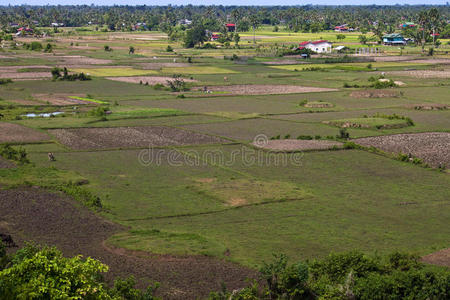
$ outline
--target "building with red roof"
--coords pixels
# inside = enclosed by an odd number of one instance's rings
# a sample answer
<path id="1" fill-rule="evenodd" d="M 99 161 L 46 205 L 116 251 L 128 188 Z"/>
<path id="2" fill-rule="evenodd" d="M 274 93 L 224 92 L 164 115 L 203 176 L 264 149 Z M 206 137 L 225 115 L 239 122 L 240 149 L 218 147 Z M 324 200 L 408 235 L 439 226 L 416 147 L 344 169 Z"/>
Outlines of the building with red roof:
<path id="1" fill-rule="evenodd" d="M 309 49 L 317 53 L 330 53 L 332 48 L 332 43 L 331 43 L 326 40 L 318 40 L 316 41 L 306 41 L 299 44 L 299 49 Z"/>
<path id="2" fill-rule="evenodd" d="M 227 28 L 229 32 L 234 32 L 236 28 L 236 25 L 233 23 L 229 23 L 225 25 Z"/>

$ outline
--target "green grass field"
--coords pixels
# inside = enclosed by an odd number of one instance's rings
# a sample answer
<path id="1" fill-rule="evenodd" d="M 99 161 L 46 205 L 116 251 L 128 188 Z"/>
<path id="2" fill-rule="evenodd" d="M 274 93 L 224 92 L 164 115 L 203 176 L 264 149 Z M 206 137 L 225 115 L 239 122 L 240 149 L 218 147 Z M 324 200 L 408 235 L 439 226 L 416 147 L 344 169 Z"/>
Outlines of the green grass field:
<path id="1" fill-rule="evenodd" d="M 10 187 L 19 184 L 53 186 L 84 179 L 90 182 L 81 187 L 100 197 L 105 209 L 96 212 L 109 220 L 126 226 L 126 230 L 109 238 L 107 242 L 118 247 L 164 254 L 215 256 L 255 268 L 271 258 L 273 253 L 285 253 L 293 259 L 322 257 L 331 252 L 359 249 L 369 253 L 385 253 L 398 250 L 427 254 L 449 246 L 449 217 L 450 181 L 449 172 L 428 168 L 364 150 L 324 150 L 273 154 L 250 145 L 256 136 L 285 139 L 308 138 L 316 140 L 336 140 L 342 125 L 348 123 L 362 124 L 361 128 L 348 127 L 350 142 L 354 138 L 418 132 L 450 132 L 450 110 L 414 110 L 413 105 L 428 103 L 450 105 L 448 78 L 420 78 L 390 71 L 449 71 L 449 63 L 380 62 L 324 63 L 326 58 L 338 58 L 343 55 L 334 54 L 329 57 L 314 57 L 305 63 L 297 57 L 275 57 L 269 54 L 278 45 L 289 45 L 306 40 L 325 39 L 336 42 L 336 32 L 296 33 L 265 26 L 255 32 L 257 44 L 253 45 L 253 32 L 241 33 L 240 47 L 223 47 L 216 49 L 184 49 L 180 42 L 169 41 L 163 32 L 110 33 L 66 28 L 54 36 L 55 54 L 6 49 L 1 52 L 0 66 L 17 66 L 21 75 L 61 64 L 61 56 L 81 56 L 85 58 L 108 59 L 97 64 L 73 64 L 71 71 L 88 73 L 94 77 L 89 81 L 18 80 L 0 86 L 0 125 L 7 122 L 41 130 L 64 128 L 97 128 L 147 126 L 163 126 L 225 139 L 212 145 L 191 145 L 124 148 L 110 147 L 117 150 L 73 150 L 54 137 L 43 143 L 12 142 L 26 149 L 32 164 L 14 169 L 0 169 L 0 186 Z M 304 93 L 276 95 L 225 95 L 221 93 L 206 93 L 193 88 L 229 85 L 288 85 L 338 89 L 330 92 Z M 173 93 L 168 89 L 109 80 L 101 77 L 118 76 L 171 76 L 175 74 L 196 80 L 186 86 L 191 89 Z M 92 102 L 87 104 L 51 105 L 37 100 L 42 93 L 49 97 L 62 94 L 72 98 Z M 383 56 L 413 55 L 418 59 L 432 59 L 421 55 L 419 47 L 408 46 L 401 51 L 396 47 L 382 46 Z M 378 78 L 383 71 L 388 79 L 403 81 L 405 85 L 390 89 L 375 90 L 370 77 Z M 65 115 L 52 118 L 25 118 L 24 113 L 64 111 Z M 348 33 L 340 44 L 353 48 L 358 47 L 358 33 Z M 362 92 L 391 92 L 381 98 L 357 96 Z M 395 115 L 411 118 L 415 126 L 407 126 L 405 119 L 389 119 L 381 116 Z M 436 58 L 442 60 L 450 58 L 444 45 L 436 53 Z M 101 107 L 109 112 L 96 115 L 90 111 Z M 190 57 L 192 63 L 178 67 L 161 63 L 187 63 Z M 150 165 L 142 164 L 142 156 L 154 159 Z M 49 162 L 47 152 L 54 152 L 57 161 Z M 284 60 L 292 61 L 287 65 L 267 65 Z M 132 44 L 137 54 L 130 55 L 127 48 Z M 328 107 L 308 107 L 305 103 L 316 105 L 326 103 Z M 150 70 L 144 70 L 144 64 L 157 64 Z M 237 60 L 223 59 L 234 54 L 241 58 Z M 103 46 L 108 44 L 114 51 L 104 52 Z M 165 51 L 169 43 L 175 52 Z"/>

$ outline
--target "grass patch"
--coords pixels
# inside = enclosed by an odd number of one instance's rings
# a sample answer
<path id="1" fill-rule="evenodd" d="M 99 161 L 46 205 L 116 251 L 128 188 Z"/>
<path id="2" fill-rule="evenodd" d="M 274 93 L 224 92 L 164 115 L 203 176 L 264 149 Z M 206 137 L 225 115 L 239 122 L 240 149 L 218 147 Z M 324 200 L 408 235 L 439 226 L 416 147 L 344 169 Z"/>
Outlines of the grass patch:
<path id="1" fill-rule="evenodd" d="M 197 67 L 187 67 L 189 68 L 181 67 L 170 67 L 162 68 L 161 72 L 163 73 L 174 74 L 227 74 L 238 73 L 240 72 L 220 67 L 204 66 L 199 66 Z"/>
<path id="2" fill-rule="evenodd" d="M 93 76 L 101 77 L 105 77 L 112 76 L 110 77 L 121 76 L 129 76 L 148 75 L 152 75 L 157 74 L 157 72 L 153 70 L 143 70 L 124 67 L 125 68 L 92 68 L 76 69 L 70 70 L 75 72 L 87 74 Z"/>
<path id="3" fill-rule="evenodd" d="M 116 246 L 139 251 L 147 251 L 156 254 L 163 254 L 170 253 L 176 255 L 197 255 L 222 256 L 226 249 L 224 246 L 216 242 L 210 240 L 198 234 L 193 233 L 165 232 L 155 229 L 150 230 L 134 230 L 117 234 L 109 238 L 107 242 Z"/>
<path id="4" fill-rule="evenodd" d="M 95 103 L 100 104 L 108 104 L 110 103 L 100 100 L 93 99 L 91 98 L 83 97 L 73 96 L 69 96 L 69 98 L 79 100 Z"/>

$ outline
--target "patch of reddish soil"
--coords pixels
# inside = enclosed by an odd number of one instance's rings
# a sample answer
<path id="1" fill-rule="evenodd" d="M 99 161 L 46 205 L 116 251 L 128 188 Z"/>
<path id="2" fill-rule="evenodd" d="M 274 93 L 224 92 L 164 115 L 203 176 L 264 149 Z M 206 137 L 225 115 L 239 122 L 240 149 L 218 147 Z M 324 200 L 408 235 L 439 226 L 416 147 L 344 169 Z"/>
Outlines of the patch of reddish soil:
<path id="1" fill-rule="evenodd" d="M 422 256 L 422 261 L 426 263 L 450 267 L 450 248 L 448 248 L 430 254 L 423 257 Z"/>
<path id="2" fill-rule="evenodd" d="M 7 160 L 0 156 L 0 169 L 12 168 L 16 166 L 15 165 L 13 162 Z"/>
<path id="3" fill-rule="evenodd" d="M 381 90 L 376 89 L 378 90 L 365 90 L 355 91 L 350 94 L 351 97 L 358 98 L 390 98 L 399 97 L 400 95 L 401 94 L 397 91 L 393 90 Z"/>
<path id="4" fill-rule="evenodd" d="M 104 59 L 91 58 L 89 57 L 77 55 L 67 56 L 69 55 L 64 55 L 60 56 L 53 56 L 48 58 L 51 59 L 55 61 L 60 64 L 76 66 L 77 65 L 99 65 L 110 64 L 113 62 L 112 60 Z"/>
<path id="5" fill-rule="evenodd" d="M 396 71 L 388 72 L 389 75 L 407 76 L 411 77 L 420 78 L 450 78 L 450 70 L 441 70 L 443 71 L 437 70 L 415 70 L 411 71 Z"/>
<path id="6" fill-rule="evenodd" d="M 433 167 L 438 167 L 439 165 L 450 166 L 450 133 L 444 132 L 430 132 L 426 133 L 402 134 L 363 138 L 352 140 L 356 143 L 368 147 L 373 146 L 387 152 L 396 153 L 411 154 L 412 156 L 420 158 Z"/>
<path id="7" fill-rule="evenodd" d="M 16 124 L 0 122 L 0 143 L 23 142 L 36 142 L 40 141 L 49 140 L 49 138 L 46 134 L 36 130 Z"/>
<path id="8" fill-rule="evenodd" d="M 162 126 L 149 126 L 145 127 L 125 127 L 103 128 L 88 128 L 66 129 L 54 129 L 48 131 L 53 135 L 63 144 L 73 149 L 85 150 L 94 149 L 131 148 L 171 146 L 207 144 L 223 143 L 227 141 L 220 138 L 185 130 Z"/>
<path id="9" fill-rule="evenodd" d="M 341 147 L 342 143 L 338 142 L 323 140 L 305 140 L 287 139 L 282 140 L 269 140 L 262 143 L 252 143 L 257 147 L 273 150 L 282 151 L 308 150 L 324 150 L 329 149 L 335 147 Z"/>
<path id="10" fill-rule="evenodd" d="M 316 92 L 320 92 L 339 91 L 336 89 L 313 87 L 309 87 L 289 85 L 228 85 L 226 86 L 209 86 L 207 87 L 209 91 L 218 92 L 224 92 L 224 94 L 237 95 L 255 95 L 278 94 L 304 93 Z M 201 90 L 202 88 L 198 88 Z"/>
<path id="11" fill-rule="evenodd" d="M 37 80 L 47 78 L 51 78 L 51 73 L 49 72 L 9 72 L 5 73 L 0 73 L 0 78 L 6 79 L 21 80 Z"/>
<path id="12" fill-rule="evenodd" d="M 98 259 L 110 267 L 110 271 L 105 275 L 105 279 L 111 283 L 115 277 L 127 277 L 132 274 L 138 279 L 139 283 L 138 287 L 143 288 L 148 284 L 148 280 L 162 283 L 157 293 L 165 299 L 195 299 L 207 297 L 210 291 L 220 290 L 220 285 L 223 281 L 229 289 L 236 289 L 247 285 L 246 278 L 256 278 L 256 272 L 229 262 L 205 256 L 185 256 L 153 255 L 149 253 L 124 250 L 105 246 L 104 242 L 109 236 L 125 229 L 120 226 L 104 220 L 68 197 L 58 193 L 49 192 L 36 188 L 22 188 L 24 189 L 0 190 L 0 233 L 11 235 L 16 245 L 23 246 L 25 241 L 29 241 L 58 247 L 66 256 L 74 256 L 80 254 Z"/>
<path id="13" fill-rule="evenodd" d="M 167 85 L 167 81 L 172 81 L 175 79 L 171 77 L 155 76 L 135 76 L 133 77 L 106 77 L 106 79 L 123 82 L 132 83 L 137 83 L 137 84 L 141 82 L 144 84 L 148 83 L 150 85 L 160 84 Z M 197 80 L 187 79 L 183 78 L 183 81 L 188 82 L 197 82 Z"/>

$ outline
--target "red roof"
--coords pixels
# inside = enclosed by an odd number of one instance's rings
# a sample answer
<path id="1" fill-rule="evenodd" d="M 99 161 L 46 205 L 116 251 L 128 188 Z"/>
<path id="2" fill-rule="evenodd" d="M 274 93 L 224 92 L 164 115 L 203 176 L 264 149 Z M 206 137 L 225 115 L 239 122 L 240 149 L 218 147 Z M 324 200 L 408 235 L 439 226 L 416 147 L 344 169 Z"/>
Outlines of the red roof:
<path id="1" fill-rule="evenodd" d="M 232 27 L 236 25 L 232 23 L 228 23 L 227 25 L 226 23 L 226 27 Z"/>
<path id="2" fill-rule="evenodd" d="M 328 41 L 326 40 L 320 40 L 316 41 L 306 41 L 299 44 L 300 46 L 304 46 L 308 44 L 312 44 L 314 45 L 324 43 L 328 43 Z"/>
<path id="3" fill-rule="evenodd" d="M 31 30 L 33 29 L 29 28 L 22 27 L 17 30 L 19 31 L 33 31 Z"/>

